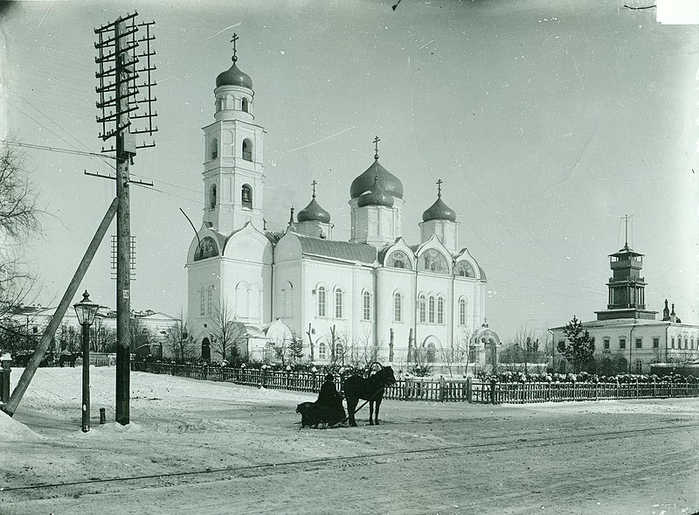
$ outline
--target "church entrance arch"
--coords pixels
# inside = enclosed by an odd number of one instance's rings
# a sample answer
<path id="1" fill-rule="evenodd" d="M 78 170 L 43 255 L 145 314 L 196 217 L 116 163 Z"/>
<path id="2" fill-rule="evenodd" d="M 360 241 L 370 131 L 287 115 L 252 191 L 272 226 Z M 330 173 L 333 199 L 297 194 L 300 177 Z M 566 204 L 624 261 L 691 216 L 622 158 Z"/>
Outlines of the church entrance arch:
<path id="1" fill-rule="evenodd" d="M 438 352 L 441 348 L 441 344 L 438 338 L 431 335 L 426 338 L 423 342 L 420 351 L 420 359 L 426 363 L 434 363 L 438 361 Z"/>
<path id="2" fill-rule="evenodd" d="M 206 337 L 202 340 L 201 351 L 201 356 L 202 360 L 209 361 L 210 361 L 211 357 L 210 340 Z"/>

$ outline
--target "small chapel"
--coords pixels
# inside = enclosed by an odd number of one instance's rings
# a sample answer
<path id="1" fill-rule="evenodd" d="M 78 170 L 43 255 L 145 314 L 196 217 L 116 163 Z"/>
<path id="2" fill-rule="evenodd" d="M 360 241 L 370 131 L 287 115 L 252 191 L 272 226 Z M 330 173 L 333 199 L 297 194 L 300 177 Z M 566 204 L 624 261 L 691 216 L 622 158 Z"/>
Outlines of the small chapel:
<path id="1" fill-rule="evenodd" d="M 404 193 L 402 181 L 383 166 L 379 159 L 379 137 L 374 139 L 374 156 L 368 155 L 368 167 L 349 183 L 350 241 L 333 240 L 331 216 L 316 196 L 315 180 L 308 205 L 292 215 L 284 232 L 267 231 L 264 220 L 264 148 L 265 128 L 255 120 L 255 98 L 252 79 L 238 68 L 234 34 L 233 65 L 216 77 L 214 122 L 204 128 L 204 203 L 202 224 L 190 245 L 187 258 L 188 288 L 188 314 L 190 330 L 203 359 L 222 359 L 213 352 L 222 321 L 244 328 L 236 344 L 241 354 L 250 359 L 271 360 L 275 350 L 294 343 L 302 349 L 303 359 L 318 363 L 349 363 L 358 357 L 392 363 L 441 362 L 445 351 L 457 347 L 468 352 L 472 363 L 493 359 L 486 343 L 498 337 L 486 327 L 486 273 L 465 247 L 459 247 L 457 214 L 442 199 L 442 180 L 437 181 L 436 199 L 423 199 L 427 207 L 420 222 L 420 242 L 411 244 L 402 238 Z"/>

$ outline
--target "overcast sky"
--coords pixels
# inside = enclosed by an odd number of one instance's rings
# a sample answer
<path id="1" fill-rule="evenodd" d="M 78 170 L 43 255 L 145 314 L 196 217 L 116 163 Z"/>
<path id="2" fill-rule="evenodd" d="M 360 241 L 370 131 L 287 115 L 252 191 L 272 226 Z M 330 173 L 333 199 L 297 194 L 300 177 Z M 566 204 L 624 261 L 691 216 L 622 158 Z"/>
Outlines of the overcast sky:
<path id="1" fill-rule="evenodd" d="M 318 180 L 318 203 L 331 213 L 335 239 L 349 239 L 349 185 L 373 161 L 373 136 L 379 135 L 381 163 L 404 183 L 403 228 L 408 245 L 418 243 L 420 214 L 436 200 L 436 179 L 444 180 L 443 201 L 457 212 L 461 246 L 466 246 L 488 274 L 487 320 L 505 341 L 524 325 L 541 333 L 574 317 L 594 320 L 594 311 L 607 308 L 608 255 L 624 246 L 623 215 L 632 215 L 629 244 L 644 255 L 647 308 L 662 311 L 663 298 L 673 302 L 682 321 L 699 322 L 699 197 L 697 191 L 699 121 L 699 36 L 695 27 L 657 24 L 654 9 L 630 10 L 623 5 L 642 6 L 641 1 L 402 1 L 394 12 L 391 1 L 232 1 L 218 2 L 21 2 L 2 13 L 2 132 L 13 141 L 94 152 L 102 148 L 96 116 L 94 29 L 136 9 L 141 22 L 155 20 L 157 120 L 156 148 L 140 150 L 131 171 L 156 187 L 132 189 L 132 232 L 137 242 L 137 277 L 132 286 L 131 307 L 177 314 L 186 310 L 186 253 L 194 233 L 179 208 L 201 225 L 203 201 L 203 127 L 213 121 L 215 76 L 230 66 L 232 32 L 238 32 L 238 66 L 254 80 L 256 122 L 265 127 L 265 216 L 270 230 L 284 230 L 292 205 L 301 210 L 310 200 L 312 179 Z M 82 175 L 84 170 L 109 174 L 109 161 L 98 158 L 27 149 L 27 164 L 45 214 L 41 237 L 28 243 L 26 257 L 40 279 L 39 303 L 56 306 L 114 193 L 114 181 Z M 111 278 L 110 242 L 106 239 L 83 283 L 95 301 L 114 307 L 114 282 Z"/>

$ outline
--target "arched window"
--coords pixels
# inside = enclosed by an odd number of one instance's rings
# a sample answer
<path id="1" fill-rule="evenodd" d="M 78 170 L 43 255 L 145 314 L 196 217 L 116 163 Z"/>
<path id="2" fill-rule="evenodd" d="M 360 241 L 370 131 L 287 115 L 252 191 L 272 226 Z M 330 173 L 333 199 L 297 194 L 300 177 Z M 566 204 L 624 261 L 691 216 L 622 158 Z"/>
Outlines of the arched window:
<path id="1" fill-rule="evenodd" d="M 440 324 L 444 324 L 444 300 L 442 297 L 438 297 L 437 302 L 437 323 Z"/>
<path id="2" fill-rule="evenodd" d="M 335 346 L 335 350 L 334 357 L 335 361 L 342 363 L 344 362 L 344 348 L 342 344 L 338 342 Z"/>
<path id="3" fill-rule="evenodd" d="M 428 322 L 430 323 L 434 323 L 435 321 L 435 298 L 432 296 L 430 296 L 428 302 Z"/>
<path id="4" fill-rule="evenodd" d="M 689 347 L 688 346 L 688 338 L 685 334 L 684 341 L 684 348 L 686 351 Z"/>
<path id="5" fill-rule="evenodd" d="M 403 300 L 401 293 L 397 292 L 394 295 L 394 322 L 402 322 L 402 318 Z"/>
<path id="6" fill-rule="evenodd" d="M 692 335 L 690 342 L 691 342 L 690 347 L 690 349 L 694 350 L 694 338 Z"/>
<path id="7" fill-rule="evenodd" d="M 675 336 L 671 337 L 671 349 L 674 349 L 675 347 L 675 337 L 673 337 Z"/>
<path id="8" fill-rule="evenodd" d="M 419 322 L 421 323 L 425 323 L 426 319 L 426 300 L 425 295 L 421 294 L 418 299 Z"/>
<path id="9" fill-rule="evenodd" d="M 241 200 L 242 206 L 247 208 L 252 209 L 253 205 L 253 201 L 252 190 L 251 186 L 247 184 L 244 184 L 241 189 Z"/>
<path id="10" fill-rule="evenodd" d="M 461 298 L 459 301 L 459 325 L 462 326 L 466 326 L 467 318 L 467 303 L 465 299 Z"/>
<path id="11" fill-rule="evenodd" d="M 369 291 L 364 291 L 362 295 L 363 303 L 362 316 L 362 320 L 367 321 L 371 320 L 371 295 Z"/>
<path id="12" fill-rule="evenodd" d="M 462 277 L 469 277 L 474 278 L 475 274 L 474 270 L 471 264 L 465 261 L 461 261 L 457 263 L 454 269 L 454 275 Z"/>
<path id="13" fill-rule="evenodd" d="M 639 359 L 638 361 L 637 359 L 635 364 L 636 366 L 636 373 L 638 374 L 642 374 L 643 370 L 643 361 Z"/>
<path id="14" fill-rule="evenodd" d="M 343 291 L 339 288 L 335 290 L 335 318 L 343 318 Z"/>
<path id="15" fill-rule="evenodd" d="M 248 99 L 244 97 L 242 100 L 242 111 L 247 113 L 248 111 Z"/>
<path id="16" fill-rule="evenodd" d="M 210 208 L 213 209 L 216 207 L 217 203 L 217 188 L 215 184 L 211 186 L 210 195 Z"/>
<path id="17" fill-rule="evenodd" d="M 207 314 L 212 316 L 213 312 L 213 286 L 208 289 L 207 294 Z"/>
<path id="18" fill-rule="evenodd" d="M 253 160 L 252 156 L 253 148 L 252 142 L 248 139 L 247 138 L 243 140 L 242 147 L 242 156 L 243 160 L 249 161 Z"/>
<path id="19" fill-rule="evenodd" d="M 317 304 L 318 317 L 326 317 L 326 291 L 324 287 L 320 286 L 317 290 L 317 297 L 318 295 Z"/>
<path id="20" fill-rule="evenodd" d="M 206 292 L 205 288 L 201 288 L 200 293 L 200 315 L 203 316 L 206 314 Z"/>
<path id="21" fill-rule="evenodd" d="M 435 249 L 428 249 L 420 256 L 418 269 L 436 273 L 448 273 L 449 271 L 447 262 L 444 256 L 440 252 Z"/>
<path id="22" fill-rule="evenodd" d="M 216 159 L 218 156 L 218 140 L 217 138 L 213 138 L 211 142 L 211 159 Z"/>
<path id="23" fill-rule="evenodd" d="M 319 359 L 326 359 L 326 347 L 324 343 L 320 341 L 318 349 L 319 355 Z"/>
<path id="24" fill-rule="evenodd" d="M 410 269 L 411 267 L 409 259 L 407 255 L 403 251 L 399 251 L 392 252 L 388 257 L 386 266 L 389 267 L 395 268 Z"/>

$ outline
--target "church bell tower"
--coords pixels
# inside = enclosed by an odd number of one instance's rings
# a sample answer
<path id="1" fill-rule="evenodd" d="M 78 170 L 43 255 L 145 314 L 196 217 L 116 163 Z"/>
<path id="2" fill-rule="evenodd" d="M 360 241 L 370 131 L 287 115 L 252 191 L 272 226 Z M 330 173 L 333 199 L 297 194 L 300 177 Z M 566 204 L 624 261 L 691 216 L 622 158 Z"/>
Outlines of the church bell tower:
<path id="1" fill-rule="evenodd" d="M 204 222 L 213 230 L 226 235 L 240 229 L 248 222 L 252 222 L 259 230 L 263 230 L 263 210 L 264 175 L 263 156 L 264 128 L 254 123 L 254 95 L 251 78 L 237 67 L 237 33 L 232 37 L 233 49 L 233 64 L 230 69 L 219 74 L 216 80 L 215 97 L 215 121 L 204 128 L 204 177 L 205 191 Z"/>

